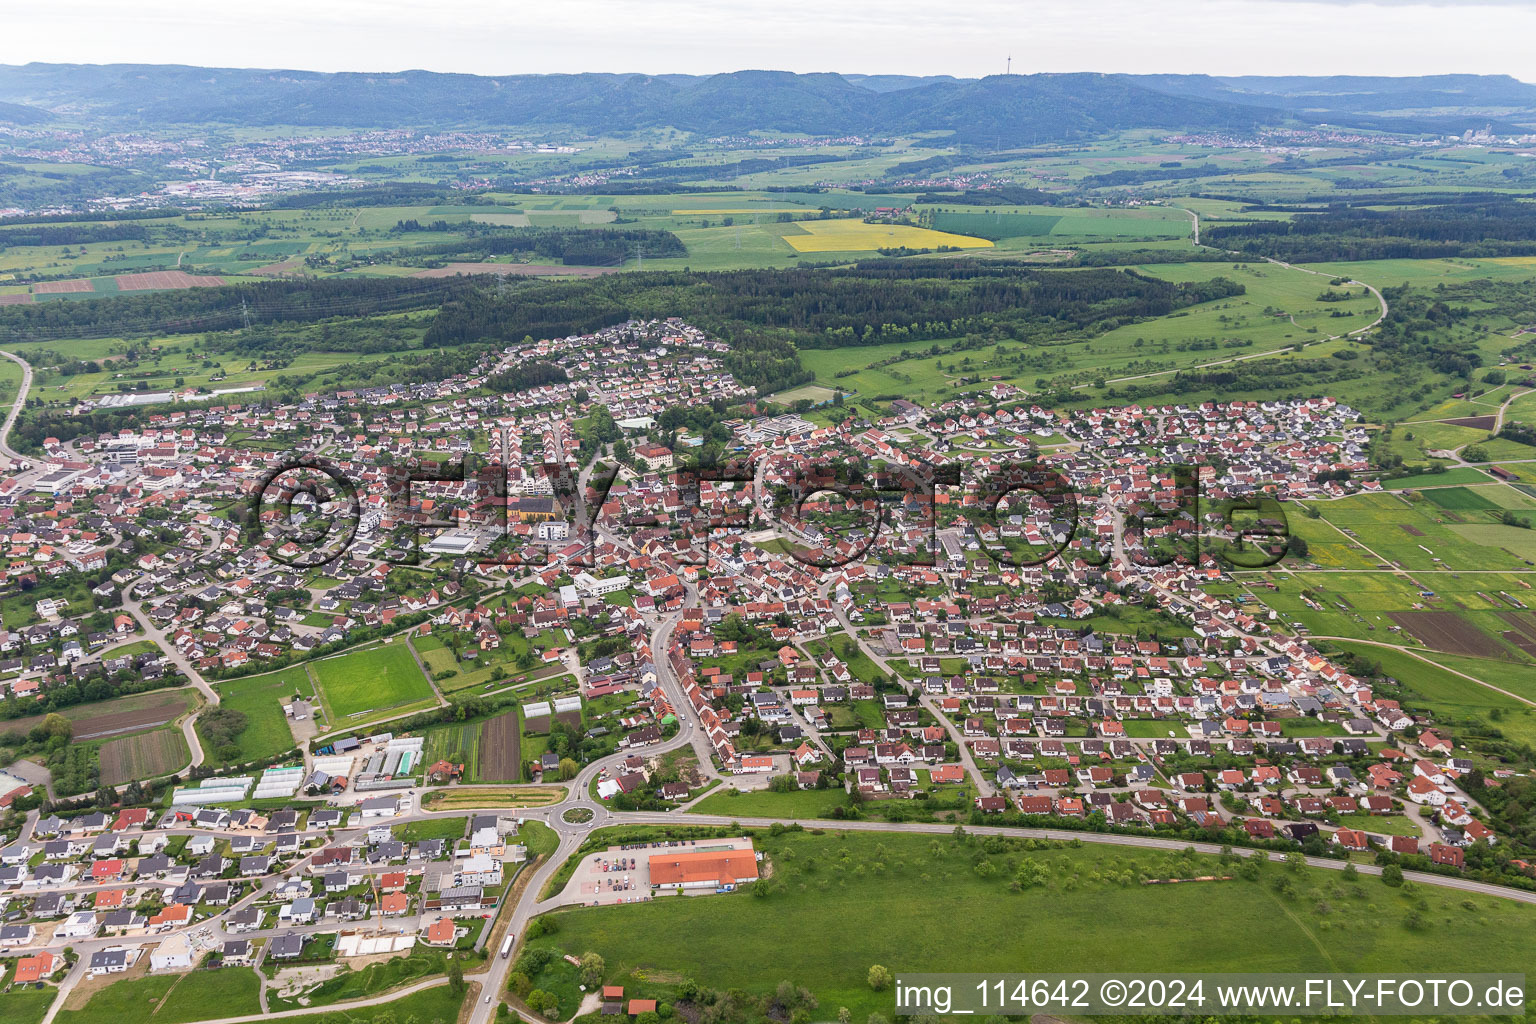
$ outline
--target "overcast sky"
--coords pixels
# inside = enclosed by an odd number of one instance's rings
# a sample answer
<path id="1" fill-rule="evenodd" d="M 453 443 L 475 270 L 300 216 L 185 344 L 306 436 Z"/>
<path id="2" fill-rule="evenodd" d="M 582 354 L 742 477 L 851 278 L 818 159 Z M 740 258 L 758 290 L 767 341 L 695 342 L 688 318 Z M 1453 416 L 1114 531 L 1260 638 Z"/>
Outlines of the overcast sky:
<path id="1" fill-rule="evenodd" d="M 852 0 L 457 0 L 451 4 L 400 0 L 264 0 L 244 5 L 173 0 L 59 0 L 24 4 L 12 1 L 0 37 L 0 63 L 55 62 L 102 63 L 122 62 L 362 71 L 421 69 L 487 74 L 597 71 L 714 73 L 753 67 L 809 72 L 943 74 L 970 77 L 1002 72 L 1011 54 L 1014 72 L 1079 71 L 1239 74 L 1354 74 L 1505 73 L 1536 83 L 1536 0 L 962 0 Z"/>

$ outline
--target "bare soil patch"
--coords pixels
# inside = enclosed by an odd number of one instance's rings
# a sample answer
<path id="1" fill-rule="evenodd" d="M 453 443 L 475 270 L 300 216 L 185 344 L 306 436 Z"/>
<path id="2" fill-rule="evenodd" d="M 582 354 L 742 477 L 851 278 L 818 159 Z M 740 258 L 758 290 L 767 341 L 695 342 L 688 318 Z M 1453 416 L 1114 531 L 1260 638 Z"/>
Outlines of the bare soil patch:
<path id="1" fill-rule="evenodd" d="M 193 275 L 177 270 L 159 271 L 117 276 L 115 280 L 120 291 L 178 289 L 202 287 L 218 287 L 225 284 L 222 277 Z"/>
<path id="2" fill-rule="evenodd" d="M 1503 652 L 1494 640 L 1452 612 L 1443 611 L 1389 612 L 1391 619 L 1427 647 L 1449 653 L 1480 657 L 1497 657 Z"/>
<path id="3" fill-rule="evenodd" d="M 479 772 L 483 782 L 515 782 L 521 780 L 520 737 L 517 711 L 510 711 L 484 722 L 481 729 L 479 753 Z"/>
<path id="4" fill-rule="evenodd" d="M 58 294 L 90 292 L 94 290 L 94 284 L 88 279 L 73 279 L 64 281 L 42 282 L 33 285 L 33 294 Z"/>

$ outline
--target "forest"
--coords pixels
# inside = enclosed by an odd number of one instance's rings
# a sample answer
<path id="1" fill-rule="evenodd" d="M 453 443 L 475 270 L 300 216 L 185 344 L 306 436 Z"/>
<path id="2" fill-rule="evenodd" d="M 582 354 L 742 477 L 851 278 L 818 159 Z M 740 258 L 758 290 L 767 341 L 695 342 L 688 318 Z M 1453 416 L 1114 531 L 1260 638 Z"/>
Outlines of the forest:
<path id="1" fill-rule="evenodd" d="M 1478 198 L 1429 207 L 1380 210 L 1358 206 L 1295 214 L 1293 219 L 1210 226 L 1201 234 L 1205 244 L 1295 262 L 1351 261 L 1406 258 L 1489 257 L 1536 254 L 1536 203 L 1517 201 L 1516 197 Z"/>
<path id="2" fill-rule="evenodd" d="M 360 277 L 297 281 L 275 281 L 115 296 L 86 300 L 0 306 L 0 343 L 47 342 L 62 338 L 129 337 L 226 330 L 252 324 L 313 321 L 340 316 L 359 316 L 433 307 L 464 284 L 454 279 L 364 278 Z"/>
<path id="3" fill-rule="evenodd" d="M 506 341 L 582 333 L 634 317 L 682 316 L 726 341 L 732 349 L 725 362 L 737 379 L 765 393 L 810 380 L 798 361 L 798 349 L 877 344 L 897 336 L 913 340 L 940 339 L 973 332 L 1001 339 L 1044 341 L 1070 331 L 1095 331 L 1165 314 L 1190 305 L 1242 293 L 1242 286 L 1224 279 L 1178 285 L 1125 271 L 1072 271 L 1034 270 L 957 260 L 868 261 L 849 268 L 818 270 L 801 269 L 698 273 L 678 272 L 635 273 L 574 282 L 525 281 L 513 287 L 483 285 L 457 293 L 444 304 L 425 337 L 426 345 L 458 345 L 471 340 Z"/>
<path id="4" fill-rule="evenodd" d="M 464 240 L 410 248 L 411 257 L 451 257 L 476 261 L 503 255 L 531 255 L 573 266 L 618 266 L 637 252 L 652 258 L 687 257 L 687 249 L 678 237 L 670 231 L 635 228 L 612 229 L 608 228 L 552 227 L 511 228 L 486 226 L 472 222 L 451 226 L 441 220 L 423 225 L 413 219 L 396 223 L 395 232 L 461 230 Z"/>

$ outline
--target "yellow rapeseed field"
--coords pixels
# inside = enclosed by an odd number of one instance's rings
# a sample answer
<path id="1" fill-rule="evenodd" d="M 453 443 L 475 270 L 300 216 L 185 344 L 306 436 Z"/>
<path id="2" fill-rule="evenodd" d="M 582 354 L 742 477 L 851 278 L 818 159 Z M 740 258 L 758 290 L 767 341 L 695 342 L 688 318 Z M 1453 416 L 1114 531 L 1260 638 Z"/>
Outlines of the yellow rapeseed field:
<path id="1" fill-rule="evenodd" d="M 935 249 L 942 246 L 970 249 L 992 247 L 994 242 L 975 237 L 897 224 L 873 224 L 853 219 L 819 221 L 800 221 L 795 225 L 805 230 L 806 234 L 784 234 L 783 239 L 799 252 L 871 251 L 882 248 L 906 247 Z"/>

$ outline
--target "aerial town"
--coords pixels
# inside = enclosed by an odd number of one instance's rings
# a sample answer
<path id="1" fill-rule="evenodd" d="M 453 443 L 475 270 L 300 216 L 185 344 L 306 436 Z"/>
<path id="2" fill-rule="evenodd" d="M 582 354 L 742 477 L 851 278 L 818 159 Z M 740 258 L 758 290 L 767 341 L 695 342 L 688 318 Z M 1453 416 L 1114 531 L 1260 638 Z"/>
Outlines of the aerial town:
<path id="1" fill-rule="evenodd" d="M 1455 753 L 1455 737 L 1324 656 L 1274 614 L 1221 596 L 1232 566 L 1206 549 L 1159 558 L 1160 545 L 1232 535 L 1223 505 L 1257 495 L 1328 500 L 1375 487 L 1339 472 L 1366 468 L 1357 413 L 1330 399 L 1046 411 L 1006 384 L 931 408 L 903 401 L 889 418 L 819 426 L 791 413 L 715 421 L 746 473 L 683 469 L 697 430 L 658 428 L 668 409 L 752 406 L 752 396 L 722 366 L 723 345 L 686 323 L 666 319 L 509 347 L 461 378 L 307 396 L 299 404 L 201 403 L 150 415 L 145 429 L 48 443 L 43 459 L 17 460 L 0 485 L 8 578 L 39 598 L 0 637 L 8 707 L 60 694 L 196 690 L 192 711 L 158 735 L 186 735 L 191 767 L 117 788 L 105 755 L 85 781 L 65 756 L 50 780 L 15 776 L 4 803 L 25 808 L 0 856 L 5 916 L 0 943 L 18 978 L 69 986 L 127 970 L 178 971 L 202 960 L 266 966 L 262 1008 L 304 1004 L 319 975 L 285 969 L 426 948 L 483 950 L 552 906 L 645 900 L 699 886 L 725 892 L 759 877 L 750 837 L 708 851 L 620 856 L 622 881 L 593 853 L 553 896 L 511 886 L 544 828 L 571 854 L 595 821 L 725 821 L 694 809 L 710 791 L 844 791 L 848 816 L 882 806 L 882 818 L 1225 837 L 1263 849 L 1389 851 L 1452 873 L 1501 839 L 1459 780 L 1473 766 Z M 984 500 L 986 474 L 1026 456 L 1060 473 L 1079 496 L 1075 524 L 1039 492 L 1013 505 Z M 230 694 L 250 716 L 275 719 L 287 754 L 237 764 L 241 752 L 208 749 Z M 465 698 L 493 711 L 474 752 L 444 744 L 434 724 Z M 534 798 L 511 810 L 475 809 L 463 756 L 480 778 L 528 784 Z M 312 491 L 285 481 L 287 451 L 312 452 L 355 488 Z M 559 365 L 565 380 L 487 396 L 484 380 L 515 365 Z M 839 492 L 805 468 L 856 459 L 879 489 Z M 880 477 L 959 461 L 965 474 L 914 493 Z M 315 547 L 303 524 L 351 525 L 344 549 Z M 1206 512 L 1191 514 L 1174 477 L 1194 466 Z M 1184 627 L 1127 633 L 1114 624 L 1130 616 Z M 1424 839 L 1371 828 L 1376 820 L 1414 822 Z M 478 456 L 495 472 L 443 472 Z"/>
<path id="2" fill-rule="evenodd" d="M 1090 17 L 1059 0 L 941 10 L 851 4 L 812 10 L 594 0 L 458 8 L 434 18 L 404 4 L 108 5 L 62 0 L 8 11 L 0 48 L 0 1024 L 1008 1024 L 1283 1021 L 1536 1023 L 1536 452 L 1536 5 L 1224 0 L 1219 8 L 1106 1 Z"/>

